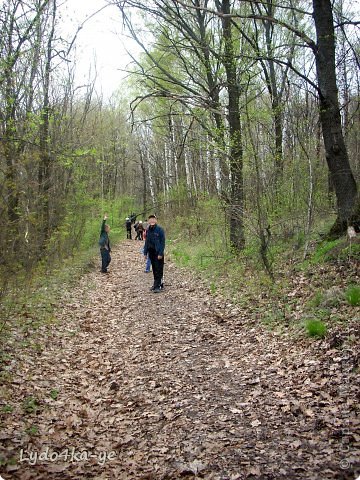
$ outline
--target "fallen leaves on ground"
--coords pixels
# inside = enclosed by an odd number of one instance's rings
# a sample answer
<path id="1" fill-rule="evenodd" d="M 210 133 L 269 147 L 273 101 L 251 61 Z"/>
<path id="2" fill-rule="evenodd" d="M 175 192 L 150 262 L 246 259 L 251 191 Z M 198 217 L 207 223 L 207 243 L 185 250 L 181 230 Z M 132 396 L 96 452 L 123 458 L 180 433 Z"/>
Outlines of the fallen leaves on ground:
<path id="1" fill-rule="evenodd" d="M 3 387 L 0 450 L 3 466 L 0 471 L 4 479 L 142 479 L 165 480 L 199 478 L 211 480 L 273 479 L 280 480 L 353 479 L 359 464 L 360 435 L 358 416 L 358 358 L 359 330 L 349 323 L 350 336 L 345 336 L 337 347 L 332 347 L 326 339 L 316 341 L 268 330 L 243 308 L 211 294 L 201 281 L 178 269 L 169 261 L 166 265 L 166 290 L 158 295 L 151 294 L 152 275 L 143 273 L 143 265 L 137 241 L 120 244 L 114 253 L 109 276 L 94 272 L 87 274 L 69 298 L 65 298 L 57 313 L 57 323 L 41 327 L 36 334 L 41 349 L 17 351 L 7 366 L 8 380 Z M 300 295 L 301 281 L 289 293 L 290 299 Z"/>

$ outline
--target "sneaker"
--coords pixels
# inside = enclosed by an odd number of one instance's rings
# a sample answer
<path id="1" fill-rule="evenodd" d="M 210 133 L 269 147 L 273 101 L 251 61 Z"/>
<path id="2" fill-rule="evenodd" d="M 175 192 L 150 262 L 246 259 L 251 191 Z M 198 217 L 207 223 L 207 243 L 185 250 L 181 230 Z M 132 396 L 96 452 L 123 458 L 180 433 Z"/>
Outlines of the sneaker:
<path id="1" fill-rule="evenodd" d="M 153 291 L 153 293 L 160 293 L 161 292 L 161 288 L 159 286 L 158 288 L 154 288 Z"/>

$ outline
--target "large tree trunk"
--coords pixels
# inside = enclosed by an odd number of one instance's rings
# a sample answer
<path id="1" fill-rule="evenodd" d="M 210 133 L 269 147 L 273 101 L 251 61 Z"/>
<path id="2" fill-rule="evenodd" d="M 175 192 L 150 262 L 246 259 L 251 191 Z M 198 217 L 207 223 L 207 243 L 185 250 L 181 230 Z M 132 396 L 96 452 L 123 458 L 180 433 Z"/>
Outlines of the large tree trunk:
<path id="1" fill-rule="evenodd" d="M 320 118 L 326 154 L 326 158 L 337 199 L 337 219 L 330 232 L 331 236 L 339 236 L 345 231 L 349 223 L 356 219 L 357 195 L 357 186 L 350 165 L 347 151 L 342 130 L 336 78 L 335 55 L 335 43 L 334 24 L 332 12 L 332 4 L 330 0 L 313 0 L 313 9 L 317 38 L 317 44 L 315 52 L 320 104 Z"/>
<path id="2" fill-rule="evenodd" d="M 235 55 L 232 34 L 232 21 L 230 17 L 223 17 L 222 21 L 224 41 L 224 57 L 223 61 L 226 72 L 228 97 L 228 115 L 230 138 L 230 190 L 229 206 L 230 240 L 232 247 L 237 251 L 243 250 L 245 244 L 244 225 L 244 197 L 243 174 L 243 159 L 242 136 L 239 101 L 240 93 L 236 67 L 237 63 Z M 222 13 L 226 15 L 230 14 L 230 0 L 223 0 L 221 6 Z"/>

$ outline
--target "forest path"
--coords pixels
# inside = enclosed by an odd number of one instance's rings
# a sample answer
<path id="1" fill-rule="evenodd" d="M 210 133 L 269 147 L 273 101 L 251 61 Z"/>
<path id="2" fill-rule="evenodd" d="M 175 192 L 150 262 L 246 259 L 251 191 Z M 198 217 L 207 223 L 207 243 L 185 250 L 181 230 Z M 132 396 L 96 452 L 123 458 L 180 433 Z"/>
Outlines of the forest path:
<path id="1" fill-rule="evenodd" d="M 259 479 L 316 480 L 354 478 L 346 467 L 340 430 L 346 423 L 348 410 L 342 412 L 336 392 L 342 381 L 339 362 L 333 362 L 332 355 L 317 357 L 317 348 L 310 342 L 297 342 L 289 336 L 268 331 L 257 322 L 251 321 L 240 308 L 211 295 L 201 282 L 167 261 L 165 267 L 165 290 L 159 294 L 151 294 L 152 274 L 145 274 L 140 242 L 125 241 L 113 251 L 110 275 L 102 275 L 98 270 L 85 275 L 70 297 L 64 299 L 56 324 L 42 327 L 38 334 L 42 349 L 20 359 L 12 374 L 13 395 L 19 400 L 18 410 L 2 424 L 2 454 L 19 459 L 0 473 L 4 479 L 95 479 L 99 480 L 200 478 L 223 480 Z"/>

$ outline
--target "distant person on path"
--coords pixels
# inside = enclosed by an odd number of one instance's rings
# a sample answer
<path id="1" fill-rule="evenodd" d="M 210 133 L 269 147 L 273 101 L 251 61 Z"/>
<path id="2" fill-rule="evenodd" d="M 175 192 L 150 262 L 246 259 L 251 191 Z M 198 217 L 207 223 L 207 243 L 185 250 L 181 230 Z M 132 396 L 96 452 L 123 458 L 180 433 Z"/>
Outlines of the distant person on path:
<path id="1" fill-rule="evenodd" d="M 164 231 L 157 223 L 157 218 L 154 214 L 148 217 L 148 224 L 149 226 L 147 230 L 146 239 L 144 249 L 144 254 L 145 258 L 149 255 L 153 271 L 154 283 L 151 289 L 154 293 L 159 293 L 163 288 L 164 255 L 165 245 L 165 235 Z"/>
<path id="2" fill-rule="evenodd" d="M 107 269 L 111 261 L 111 257 L 110 254 L 111 250 L 109 236 L 110 226 L 105 223 L 108 218 L 107 214 L 105 214 L 101 227 L 100 237 L 99 242 L 101 257 L 102 261 L 101 272 L 104 273 L 108 273 Z"/>
<path id="3" fill-rule="evenodd" d="M 144 229 L 142 221 L 139 221 L 137 227 L 137 233 L 136 240 L 143 240 L 143 235 Z"/>
<path id="4" fill-rule="evenodd" d="M 134 229 L 136 234 L 135 239 L 136 240 L 138 240 L 138 227 L 139 223 L 137 220 L 134 224 Z"/>
<path id="5" fill-rule="evenodd" d="M 129 217 L 127 217 L 126 220 L 125 224 L 127 233 L 127 239 L 132 239 L 131 228 L 132 226 L 131 221 Z"/>
<path id="6" fill-rule="evenodd" d="M 150 254 L 147 254 L 146 259 L 145 269 L 145 273 L 149 273 L 151 270 L 151 261 L 149 255 Z M 144 229 L 143 235 L 143 239 L 146 240 L 147 233 L 148 229 L 148 227 Z M 142 253 L 144 253 L 144 246 L 142 249 Z"/>

